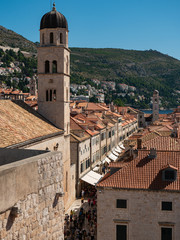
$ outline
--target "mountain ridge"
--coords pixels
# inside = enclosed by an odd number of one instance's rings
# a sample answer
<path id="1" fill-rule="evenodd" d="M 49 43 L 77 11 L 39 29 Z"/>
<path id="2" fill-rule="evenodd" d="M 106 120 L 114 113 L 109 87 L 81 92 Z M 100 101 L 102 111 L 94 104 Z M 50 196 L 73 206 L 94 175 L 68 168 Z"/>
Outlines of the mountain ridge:
<path id="1" fill-rule="evenodd" d="M 71 83 L 77 83 L 79 84 L 87 79 L 97 79 L 101 81 L 115 81 L 117 87 L 119 83 L 124 83 L 131 86 L 135 86 L 137 90 L 135 97 L 128 98 L 128 101 L 134 102 L 138 95 L 146 96 L 148 102 L 154 90 L 155 89 L 159 90 L 160 94 L 163 98 L 162 101 L 165 106 L 178 106 L 180 97 L 178 91 L 180 91 L 180 61 L 177 59 L 166 54 L 164 54 L 155 50 L 147 50 L 143 51 L 139 50 L 129 50 L 117 48 L 79 48 L 71 47 Z M 26 39 L 20 35 L 12 31 L 0 26 L 0 45 L 20 48 L 21 51 L 27 51 L 36 53 L 36 44 Z M 108 102 L 118 98 L 118 86 L 115 92 L 109 93 Z M 165 104 L 167 103 L 171 103 L 171 105 Z"/>

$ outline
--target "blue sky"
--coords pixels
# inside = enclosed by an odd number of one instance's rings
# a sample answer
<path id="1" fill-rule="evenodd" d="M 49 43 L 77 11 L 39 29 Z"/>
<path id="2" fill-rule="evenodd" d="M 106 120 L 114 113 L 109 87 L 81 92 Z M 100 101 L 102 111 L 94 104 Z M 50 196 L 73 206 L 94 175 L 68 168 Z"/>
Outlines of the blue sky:
<path id="1" fill-rule="evenodd" d="M 180 59 L 180 0 L 110 0 L 76 0 L 56 0 L 56 6 L 57 10 L 64 14 L 68 21 L 70 33 L 69 34 L 69 47 L 117 48 L 141 50 L 146 50 L 151 49 L 156 50 L 174 57 Z M 39 41 L 39 27 L 41 18 L 46 12 L 50 11 L 50 4 L 54 0 L 32 0 L 28 1 L 17 0 L 1 1 L 0 8 L 0 25 L 10 29 L 22 35 L 32 41 Z"/>

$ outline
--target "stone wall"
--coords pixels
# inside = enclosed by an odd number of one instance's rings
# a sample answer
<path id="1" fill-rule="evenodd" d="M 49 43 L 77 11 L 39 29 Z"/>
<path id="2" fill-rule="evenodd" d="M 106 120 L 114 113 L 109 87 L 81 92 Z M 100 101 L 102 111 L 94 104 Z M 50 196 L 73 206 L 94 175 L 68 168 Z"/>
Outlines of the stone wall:
<path id="1" fill-rule="evenodd" d="M 63 165 L 62 154 L 58 151 L 53 153 L 47 153 L 6 165 L 0 167 L 0 235 L 0 239 L 3 240 L 42 240 L 52 240 L 56 239 L 60 240 L 64 239 L 63 233 L 64 225 L 64 205 L 63 198 L 60 193 L 63 193 Z M 14 214 L 14 209 L 16 210 Z"/>
<path id="2" fill-rule="evenodd" d="M 180 221 L 179 217 L 180 211 L 180 193 L 178 192 L 159 191 L 123 190 L 104 189 L 98 188 L 97 193 L 97 239 L 100 240 L 104 239 L 107 240 L 116 240 L 116 225 L 127 225 L 127 239 L 132 240 L 157 240 L 161 239 L 161 227 L 171 227 L 173 234 L 173 239 L 179 239 L 180 233 Z M 172 202 L 172 211 L 161 211 L 161 205 L 162 201 Z M 127 200 L 127 208 L 116 208 L 116 199 L 122 199 Z"/>

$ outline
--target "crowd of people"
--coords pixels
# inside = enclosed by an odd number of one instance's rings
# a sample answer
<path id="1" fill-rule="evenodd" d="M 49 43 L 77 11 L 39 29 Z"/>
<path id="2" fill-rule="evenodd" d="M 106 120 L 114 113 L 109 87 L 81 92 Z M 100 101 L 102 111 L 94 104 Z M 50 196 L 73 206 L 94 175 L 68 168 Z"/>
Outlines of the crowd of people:
<path id="1" fill-rule="evenodd" d="M 96 196 L 96 189 L 92 187 L 90 187 L 81 191 L 81 208 L 76 212 L 75 213 L 72 209 L 69 215 L 66 215 L 65 220 L 64 235 L 64 239 L 67 240 L 96 240 L 97 230 L 97 217 Z M 84 200 L 85 199 L 88 201 L 84 202 Z"/>

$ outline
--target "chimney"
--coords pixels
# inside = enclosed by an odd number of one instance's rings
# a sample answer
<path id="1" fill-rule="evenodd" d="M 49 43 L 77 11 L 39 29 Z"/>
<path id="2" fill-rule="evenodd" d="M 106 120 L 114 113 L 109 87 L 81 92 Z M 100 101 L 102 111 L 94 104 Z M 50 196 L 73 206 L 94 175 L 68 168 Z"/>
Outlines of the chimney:
<path id="1" fill-rule="evenodd" d="M 134 147 L 130 145 L 130 152 L 129 152 L 131 160 L 134 160 L 138 155 L 138 150 L 134 150 L 133 148 Z"/>
<path id="2" fill-rule="evenodd" d="M 141 149 L 142 147 L 142 139 L 138 138 L 140 139 L 137 139 L 137 149 Z"/>
<path id="3" fill-rule="evenodd" d="M 148 158 L 154 159 L 155 157 L 156 159 L 157 153 L 155 148 L 151 148 L 150 151 Z"/>

